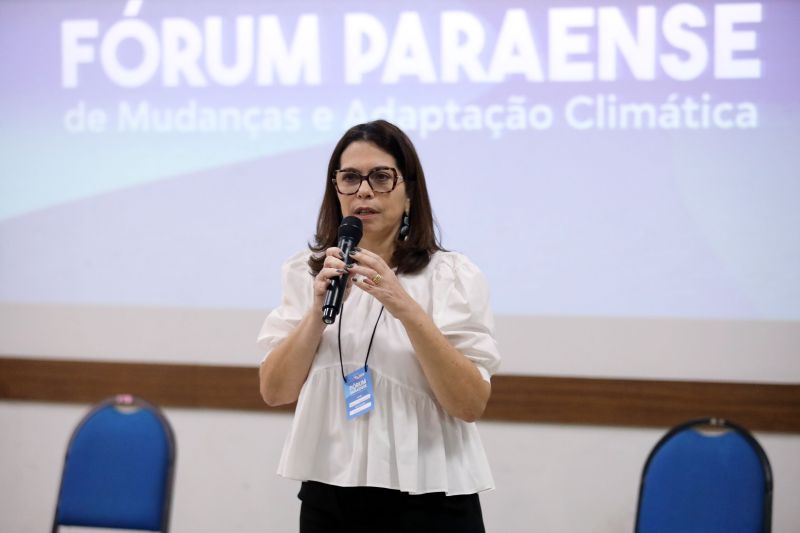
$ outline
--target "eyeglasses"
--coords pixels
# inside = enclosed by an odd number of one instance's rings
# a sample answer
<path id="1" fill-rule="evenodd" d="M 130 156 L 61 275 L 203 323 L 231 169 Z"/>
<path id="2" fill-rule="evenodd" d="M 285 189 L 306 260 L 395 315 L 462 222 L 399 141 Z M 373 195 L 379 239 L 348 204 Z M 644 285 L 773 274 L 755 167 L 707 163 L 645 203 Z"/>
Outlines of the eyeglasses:
<path id="1" fill-rule="evenodd" d="M 335 178 L 332 180 L 338 192 L 344 195 L 351 195 L 356 194 L 360 187 L 362 182 L 366 180 L 373 191 L 377 193 L 388 193 L 394 190 L 398 182 L 398 178 L 403 179 L 398 174 L 396 169 L 389 167 L 377 167 L 370 170 L 368 174 L 363 175 L 356 171 L 351 169 L 339 169 L 335 171 Z"/>

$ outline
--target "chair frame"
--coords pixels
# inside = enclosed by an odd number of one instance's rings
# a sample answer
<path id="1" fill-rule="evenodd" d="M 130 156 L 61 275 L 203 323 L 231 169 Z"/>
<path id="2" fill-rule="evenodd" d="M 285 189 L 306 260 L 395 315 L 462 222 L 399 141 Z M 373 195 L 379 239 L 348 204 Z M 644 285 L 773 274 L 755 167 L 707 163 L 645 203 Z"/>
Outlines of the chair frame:
<path id="1" fill-rule="evenodd" d="M 64 474 L 74 440 L 86 422 L 92 418 L 97 412 L 110 406 L 116 407 L 144 409 L 152 413 L 159 421 L 165 432 L 169 454 L 169 463 L 166 475 L 164 498 L 162 505 L 162 521 L 160 531 L 164 533 L 169 532 L 172 499 L 176 457 L 176 450 L 174 432 L 169 422 L 158 407 L 137 396 L 126 394 L 120 394 L 105 399 L 94 405 L 75 427 L 69 439 L 62 469 L 58 495 L 51 533 L 57 533 L 61 525 L 58 520 L 64 481 Z"/>
<path id="2" fill-rule="evenodd" d="M 757 454 L 761 463 L 764 475 L 764 482 L 765 488 L 763 504 L 763 524 L 762 529 L 763 533 L 771 533 L 773 489 L 773 475 L 769 460 L 764 450 L 760 444 L 746 428 L 723 418 L 705 417 L 690 420 L 673 427 L 658 441 L 649 454 L 642 470 L 638 498 L 636 518 L 634 529 L 635 533 L 639 531 L 645 481 L 652 461 L 663 445 L 669 441 L 676 434 L 691 428 L 706 426 L 717 429 L 734 431 L 744 438 Z"/>

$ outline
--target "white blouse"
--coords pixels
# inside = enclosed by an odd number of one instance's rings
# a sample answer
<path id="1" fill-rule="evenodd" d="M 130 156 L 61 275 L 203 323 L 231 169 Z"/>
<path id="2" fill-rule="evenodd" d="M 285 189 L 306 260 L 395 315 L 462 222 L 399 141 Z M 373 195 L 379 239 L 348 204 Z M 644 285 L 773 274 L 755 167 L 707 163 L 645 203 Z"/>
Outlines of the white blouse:
<path id="1" fill-rule="evenodd" d="M 327 327 L 298 400 L 292 427 L 284 446 L 278 470 L 278 475 L 297 480 L 313 480 L 339 486 L 369 486 L 395 489 L 413 494 L 444 492 L 448 495 L 470 494 L 493 488 L 493 480 L 476 425 L 448 415 L 438 403 L 425 377 L 406 332 L 400 321 L 384 310 L 377 327 L 368 363 L 373 379 L 375 407 L 371 412 L 349 421 L 345 413 L 343 383 L 337 344 L 338 321 L 342 320 L 341 335 L 342 358 L 346 375 L 363 366 L 370 338 L 382 304 L 373 296 L 353 286 L 336 323 Z M 494 335 L 494 326 L 487 283 L 479 269 L 463 255 L 453 252 L 436 252 L 426 268 L 417 274 L 397 276 L 404 288 L 430 316 L 451 344 L 474 363 L 486 382 L 498 368 L 500 359 Z M 258 337 L 259 345 L 269 354 L 299 323 L 313 301 L 313 280 L 307 262 L 309 251 L 295 254 L 284 264 L 282 273 L 283 295 L 281 305 L 269 314 Z"/>

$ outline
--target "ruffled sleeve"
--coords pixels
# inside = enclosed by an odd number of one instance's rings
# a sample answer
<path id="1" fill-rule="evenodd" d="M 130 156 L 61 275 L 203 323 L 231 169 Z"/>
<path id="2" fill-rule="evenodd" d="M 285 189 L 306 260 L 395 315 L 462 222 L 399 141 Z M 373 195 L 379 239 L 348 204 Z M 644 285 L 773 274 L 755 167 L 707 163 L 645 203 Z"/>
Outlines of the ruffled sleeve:
<path id="1" fill-rule="evenodd" d="M 485 380 L 490 382 L 490 376 L 496 372 L 500 363 L 500 357 L 494 333 L 494 320 L 490 305 L 489 289 L 485 277 L 477 267 L 463 255 L 451 252 L 447 253 L 440 253 L 441 259 L 435 267 L 432 298 L 433 306 L 432 317 L 435 323 L 454 347 L 474 363 Z"/>
<path id="2" fill-rule="evenodd" d="M 308 250 L 296 254 L 282 265 L 282 299 L 280 305 L 269 313 L 260 331 L 257 341 L 259 346 L 265 353 L 264 359 L 299 324 L 313 300 L 313 280 L 307 262 L 309 255 Z"/>

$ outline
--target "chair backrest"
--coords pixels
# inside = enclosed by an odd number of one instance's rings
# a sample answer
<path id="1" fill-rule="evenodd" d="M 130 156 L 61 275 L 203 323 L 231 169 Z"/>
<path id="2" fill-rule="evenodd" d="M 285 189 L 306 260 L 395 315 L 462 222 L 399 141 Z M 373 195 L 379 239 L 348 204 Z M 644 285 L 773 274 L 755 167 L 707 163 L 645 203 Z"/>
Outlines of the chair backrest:
<path id="1" fill-rule="evenodd" d="M 772 471 L 767 457 L 761 446 L 747 430 L 733 423 L 721 419 L 705 418 L 690 421 L 675 427 L 665 434 L 651 451 L 643 470 L 640 488 L 635 533 L 677 533 L 681 532 L 726 533 L 762 533 L 771 531 L 772 485 Z"/>
<path id="2" fill-rule="evenodd" d="M 128 395 L 120 395 L 105 400 L 93 407 L 75 429 L 68 445 L 53 525 L 53 533 L 62 525 L 128 529 L 168 532 L 175 459 L 175 441 L 171 426 L 159 409 L 141 399 Z"/>

